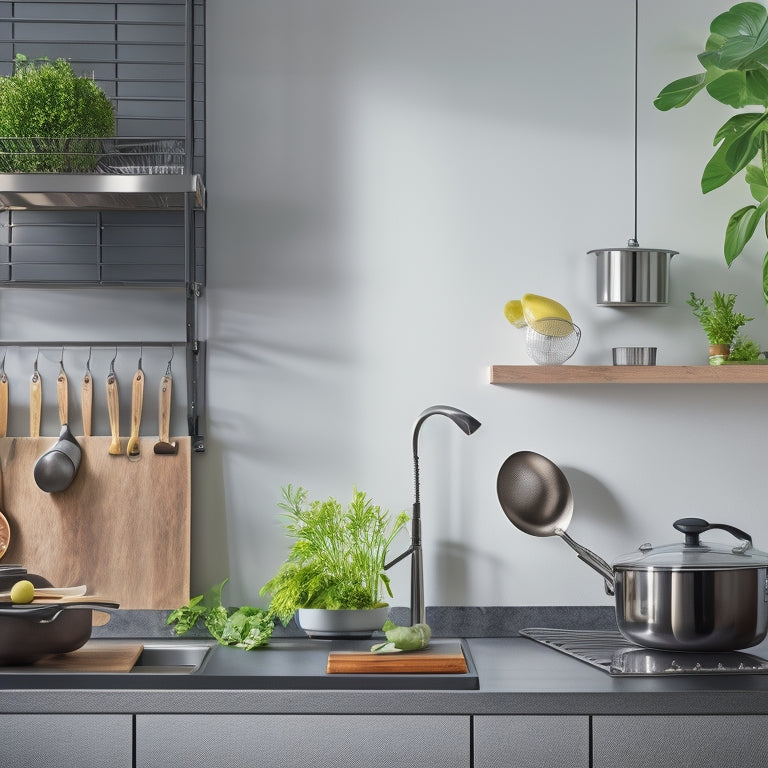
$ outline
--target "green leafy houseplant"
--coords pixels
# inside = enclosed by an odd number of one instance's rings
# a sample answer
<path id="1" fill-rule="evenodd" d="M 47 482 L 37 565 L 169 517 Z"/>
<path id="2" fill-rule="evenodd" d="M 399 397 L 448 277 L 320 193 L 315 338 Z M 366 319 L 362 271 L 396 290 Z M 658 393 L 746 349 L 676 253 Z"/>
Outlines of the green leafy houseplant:
<path id="1" fill-rule="evenodd" d="M 729 362 L 752 362 L 757 361 L 761 352 L 759 345 L 753 340 L 741 334 L 739 334 L 736 338 L 731 349 L 728 359 Z"/>
<path id="2" fill-rule="evenodd" d="M 388 549 L 395 536 L 409 519 L 406 512 L 401 512 L 393 520 L 388 512 L 373 504 L 364 492 L 354 489 L 352 499 L 346 509 L 334 498 L 307 502 L 308 493 L 301 486 L 295 490 L 290 485 L 282 489 L 283 499 L 278 506 L 285 511 L 287 535 L 294 540 L 288 556 L 275 575 L 261 588 L 261 594 L 271 594 L 269 609 L 285 626 L 298 608 L 343 609 L 371 609 L 385 605 L 381 600 L 383 586 L 391 598 L 389 579 L 383 570 Z"/>
<path id="3" fill-rule="evenodd" d="M 702 192 L 707 193 L 720 187 L 746 169 L 745 179 L 755 203 L 742 207 L 731 216 L 726 228 L 724 247 L 725 262 L 730 266 L 741 253 L 762 220 L 764 230 L 768 236 L 768 93 L 768 11 L 761 3 L 747 2 L 735 5 L 712 20 L 705 50 L 697 56 L 705 72 L 675 80 L 660 91 L 653 104 L 662 111 L 685 106 L 704 88 L 713 99 L 739 111 L 725 122 L 715 134 L 714 144 L 718 148 L 705 167 L 701 181 Z M 768 252 L 762 264 L 762 290 L 764 299 L 768 304 Z M 741 111 L 746 107 L 758 107 L 758 110 Z M 759 162 L 751 164 L 757 156 Z"/>
<path id="4" fill-rule="evenodd" d="M 112 136 L 115 128 L 114 109 L 109 99 L 93 80 L 76 75 L 67 61 L 59 59 L 53 62 L 46 59 L 29 60 L 22 54 L 17 54 L 13 75 L 0 78 L 0 138 L 0 172 L 54 172 L 91 170 L 98 160 L 99 144 L 92 138 Z"/>
<path id="5" fill-rule="evenodd" d="M 743 314 L 734 312 L 736 294 L 725 294 L 715 291 L 709 304 L 702 298 L 697 298 L 692 291 L 686 303 L 692 308 L 693 314 L 699 321 L 711 345 L 719 344 L 731 346 L 740 328 L 753 319 L 747 317 Z"/>

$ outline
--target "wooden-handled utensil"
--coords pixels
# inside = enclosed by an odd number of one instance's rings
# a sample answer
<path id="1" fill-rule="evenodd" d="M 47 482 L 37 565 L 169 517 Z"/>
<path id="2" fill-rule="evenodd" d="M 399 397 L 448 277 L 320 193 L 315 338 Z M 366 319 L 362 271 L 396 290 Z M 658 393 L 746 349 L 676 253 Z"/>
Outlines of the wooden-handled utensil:
<path id="1" fill-rule="evenodd" d="M 92 375 L 90 369 L 90 353 L 86 366 L 86 371 L 83 378 L 81 388 L 81 408 L 84 436 L 90 436 L 92 433 L 92 406 L 93 386 Z"/>
<path id="2" fill-rule="evenodd" d="M 115 358 L 113 358 L 110 365 L 110 369 L 107 377 L 106 384 L 107 401 L 109 421 L 112 439 L 108 451 L 109 455 L 121 455 L 119 432 L 119 410 L 118 387 L 117 379 L 114 367 Z"/>
<path id="3" fill-rule="evenodd" d="M 35 360 L 33 374 L 30 381 L 30 437 L 40 437 L 40 427 L 42 404 L 42 383 L 41 376 L 38 369 L 38 359 L 36 356 Z"/>
<path id="4" fill-rule="evenodd" d="M 170 417 L 172 398 L 172 377 L 169 369 L 161 379 L 159 393 L 158 426 L 158 441 L 154 446 L 154 454 L 176 454 L 178 451 L 178 446 L 176 442 L 170 442 Z"/>
<path id="5" fill-rule="evenodd" d="M 131 459 L 136 460 L 140 457 L 140 447 L 139 434 L 143 402 L 144 378 L 144 373 L 141 367 L 141 359 L 140 357 L 138 368 L 133 377 L 132 390 L 131 433 L 125 454 Z"/>
<path id="6" fill-rule="evenodd" d="M 57 377 L 57 395 L 59 418 L 61 426 L 68 424 L 68 379 L 63 366 L 63 358 L 60 364 L 60 370 Z"/>

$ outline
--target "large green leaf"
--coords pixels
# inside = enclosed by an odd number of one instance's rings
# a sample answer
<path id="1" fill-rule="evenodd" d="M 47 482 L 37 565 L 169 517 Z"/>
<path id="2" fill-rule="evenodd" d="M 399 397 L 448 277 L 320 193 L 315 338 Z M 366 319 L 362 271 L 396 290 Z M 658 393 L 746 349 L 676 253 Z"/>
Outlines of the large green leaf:
<path id="1" fill-rule="evenodd" d="M 716 17 L 710 25 L 710 30 L 713 34 L 722 36 L 725 40 L 711 58 L 720 69 L 747 69 L 768 63 L 768 12 L 764 6 L 758 3 L 747 2 L 735 5 L 728 11 Z"/>
<path id="2" fill-rule="evenodd" d="M 768 304 L 768 252 L 766 254 L 763 261 L 762 274 L 762 287 L 763 297 L 766 304 Z"/>
<path id="3" fill-rule="evenodd" d="M 754 234 L 758 224 L 768 209 L 768 197 L 757 206 L 749 205 L 735 212 L 731 217 L 727 225 L 724 246 L 724 254 L 726 262 L 729 266 L 738 257 Z"/>
<path id="4" fill-rule="evenodd" d="M 764 170 L 761 166 L 753 165 L 749 165 L 746 170 L 746 180 L 750 188 L 751 193 L 754 199 L 759 203 L 768 197 L 768 179 L 765 174 Z"/>
<path id="5" fill-rule="evenodd" d="M 723 185 L 744 168 L 750 162 L 757 152 L 768 113 L 739 113 L 728 120 L 715 135 L 714 144 L 722 143 L 705 168 L 701 181 L 702 191 L 706 193 Z"/>
<path id="6" fill-rule="evenodd" d="M 757 105 L 764 106 L 768 103 L 768 73 L 764 70 L 731 70 L 722 73 L 710 80 L 706 86 L 708 92 L 715 100 L 735 108 Z"/>
<path id="7" fill-rule="evenodd" d="M 706 73 L 699 74 L 682 78 L 674 81 L 661 90 L 659 94 L 653 102 L 657 109 L 664 111 L 683 106 L 691 101 L 696 94 L 707 84 Z"/>

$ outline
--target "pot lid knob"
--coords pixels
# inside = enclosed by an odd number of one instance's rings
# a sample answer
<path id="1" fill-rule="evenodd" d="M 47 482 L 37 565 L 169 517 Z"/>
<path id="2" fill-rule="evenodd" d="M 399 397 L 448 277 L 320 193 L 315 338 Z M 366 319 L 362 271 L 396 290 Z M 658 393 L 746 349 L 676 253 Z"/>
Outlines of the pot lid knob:
<path id="1" fill-rule="evenodd" d="M 673 527 L 679 531 L 685 534 L 685 547 L 696 547 L 700 546 L 699 538 L 700 534 L 708 530 L 717 529 L 723 530 L 731 534 L 737 538 L 746 541 L 750 548 L 752 545 L 752 537 L 745 532 L 733 526 L 725 524 L 710 524 L 706 521 L 700 518 L 683 518 L 673 522 Z"/>

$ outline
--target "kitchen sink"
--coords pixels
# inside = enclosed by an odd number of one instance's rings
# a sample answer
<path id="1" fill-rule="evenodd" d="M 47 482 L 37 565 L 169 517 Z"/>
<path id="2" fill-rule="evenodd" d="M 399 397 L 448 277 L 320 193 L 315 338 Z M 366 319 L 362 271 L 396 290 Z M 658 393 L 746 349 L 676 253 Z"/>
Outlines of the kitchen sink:
<path id="1" fill-rule="evenodd" d="M 205 661 L 210 650 L 210 645 L 200 644 L 182 644 L 160 643 L 156 644 L 146 643 L 131 671 L 132 673 L 149 674 L 188 674 L 199 671 Z"/>

